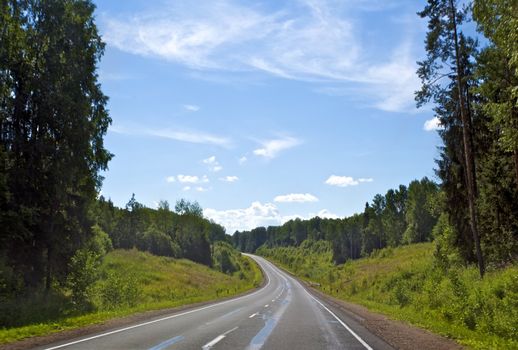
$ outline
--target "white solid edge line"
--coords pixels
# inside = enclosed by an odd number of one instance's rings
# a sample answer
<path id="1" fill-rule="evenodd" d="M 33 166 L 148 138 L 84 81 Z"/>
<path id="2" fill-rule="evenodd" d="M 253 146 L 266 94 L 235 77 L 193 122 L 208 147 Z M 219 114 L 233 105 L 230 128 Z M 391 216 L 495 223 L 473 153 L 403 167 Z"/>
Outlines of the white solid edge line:
<path id="1" fill-rule="evenodd" d="M 297 281 L 296 281 L 309 296 L 315 301 L 319 304 L 327 311 L 350 333 L 368 350 L 374 350 L 358 335 L 344 322 L 335 314 L 321 302 L 308 292 L 306 288 L 301 284 Z M 280 273 L 282 277 L 286 279 L 284 275 L 285 275 L 285 273 L 279 269 L 273 264 L 267 260 L 265 259 L 268 263 L 274 267 L 274 271 L 276 269 Z M 292 277 L 286 276 L 290 279 Z"/>
<path id="2" fill-rule="evenodd" d="M 60 345 L 43 349 L 46 350 L 53 350 L 62 348 L 80 343 L 107 336 L 122 332 L 156 323 L 167 320 L 179 317 L 211 308 L 233 302 L 246 298 L 250 297 L 256 294 L 265 290 L 270 284 L 271 280 L 265 271 L 266 278 L 268 279 L 267 284 L 262 288 L 250 294 L 233 299 L 228 300 L 196 309 L 190 310 L 182 313 L 176 314 L 158 319 L 123 328 L 89 337 L 75 341 Z"/>
<path id="3" fill-rule="evenodd" d="M 335 314 L 321 302 L 313 296 L 304 288 L 304 291 L 315 301 L 319 304 L 327 311 L 345 328 L 368 350 L 374 350 L 358 335 L 344 322 Z"/>

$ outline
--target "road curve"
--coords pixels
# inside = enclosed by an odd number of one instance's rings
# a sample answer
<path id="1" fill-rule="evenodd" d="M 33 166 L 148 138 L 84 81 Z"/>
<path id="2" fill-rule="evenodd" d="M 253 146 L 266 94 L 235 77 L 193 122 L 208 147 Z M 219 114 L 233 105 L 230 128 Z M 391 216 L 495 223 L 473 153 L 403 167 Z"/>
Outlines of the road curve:
<path id="1" fill-rule="evenodd" d="M 265 286 L 251 294 L 189 310 L 151 319 L 144 322 L 76 339 L 56 343 L 37 348 L 49 350 L 60 349 L 136 349 L 153 350 L 176 349 L 295 349 L 299 350 L 336 349 L 392 349 L 389 345 L 369 332 L 356 321 L 340 310 L 334 308 L 314 296 L 297 281 L 263 258 L 250 255 L 262 268 L 266 275 L 267 281 Z"/>

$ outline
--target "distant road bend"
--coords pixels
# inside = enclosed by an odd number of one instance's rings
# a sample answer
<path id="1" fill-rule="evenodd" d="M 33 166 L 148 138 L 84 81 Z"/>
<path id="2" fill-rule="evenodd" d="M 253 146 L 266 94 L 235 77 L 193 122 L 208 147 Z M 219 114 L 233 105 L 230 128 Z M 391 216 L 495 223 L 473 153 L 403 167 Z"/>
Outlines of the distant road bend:
<path id="1" fill-rule="evenodd" d="M 101 333 L 63 342 L 51 344 L 38 349 L 142 349 L 147 350 L 182 349 L 279 349 L 299 350 L 338 349 L 392 349 L 389 345 L 368 331 L 342 311 L 331 306 L 314 296 L 297 281 L 261 257 L 250 256 L 258 262 L 265 272 L 267 281 L 265 286 L 251 294 L 154 319 L 122 328 L 118 328 Z"/>

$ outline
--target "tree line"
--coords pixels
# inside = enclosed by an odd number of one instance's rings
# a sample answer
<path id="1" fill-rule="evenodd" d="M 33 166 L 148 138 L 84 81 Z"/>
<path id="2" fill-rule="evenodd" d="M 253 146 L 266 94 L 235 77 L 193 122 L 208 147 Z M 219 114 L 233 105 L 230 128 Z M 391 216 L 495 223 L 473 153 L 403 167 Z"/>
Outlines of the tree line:
<path id="1" fill-rule="evenodd" d="M 391 189 L 384 195 L 377 194 L 371 202 L 366 203 L 363 213 L 340 219 L 328 219 L 316 217 L 308 220 L 293 219 L 280 226 L 259 227 L 249 231 L 235 232 L 231 239 L 235 247 L 243 251 L 254 252 L 263 245 L 269 248 L 287 246 L 300 246 L 305 240 L 318 241 L 324 240 L 331 242 L 334 263 L 340 264 L 350 259 L 356 259 L 370 254 L 374 251 L 388 247 L 393 247 L 405 244 L 429 241 L 433 239 L 433 230 L 439 218 L 440 212 L 439 205 L 442 194 L 437 184 L 425 177 L 425 178 L 411 182 L 408 186 L 401 185 L 396 189 Z"/>
<path id="2" fill-rule="evenodd" d="M 136 200 L 134 194 L 124 208 L 118 208 L 110 200 L 100 197 L 95 208 L 95 215 L 97 219 L 97 223 L 102 230 L 107 233 L 115 249 L 131 249 L 135 248 L 157 255 L 178 258 L 185 258 L 211 267 L 213 252 L 211 248 L 215 242 L 220 241 L 224 242 L 229 240 L 222 226 L 203 217 L 203 210 L 197 202 L 190 202 L 183 199 L 177 201 L 174 210 L 171 210 L 168 201 L 160 201 L 157 209 L 147 208 Z"/>
<path id="3" fill-rule="evenodd" d="M 441 185 L 436 185 L 425 179 L 406 188 L 402 185 L 396 190 L 391 190 L 384 196 L 378 195 L 365 208 L 364 213 L 340 220 L 314 218 L 306 221 L 295 220 L 278 227 L 258 228 L 248 232 L 237 232 L 234 236 L 235 246 L 246 251 L 253 251 L 263 244 L 270 246 L 298 245 L 305 239 L 325 239 L 332 242 L 335 262 L 339 263 L 368 254 L 374 249 L 437 238 L 437 255 L 444 259 L 453 253 L 466 263 L 477 263 L 482 277 L 488 265 L 501 266 L 518 259 L 518 7 L 515 0 L 476 0 L 460 6 L 456 0 L 428 0 L 426 6 L 418 15 L 429 22 L 425 43 L 426 57 L 419 62 L 417 74 L 423 85 L 416 93 L 417 107 L 432 103 L 434 116 L 438 119 L 443 144 L 439 149 L 436 172 Z M 467 34 L 464 25 L 473 20 L 477 29 L 476 38 Z M 481 48 L 480 41 L 487 43 Z"/>

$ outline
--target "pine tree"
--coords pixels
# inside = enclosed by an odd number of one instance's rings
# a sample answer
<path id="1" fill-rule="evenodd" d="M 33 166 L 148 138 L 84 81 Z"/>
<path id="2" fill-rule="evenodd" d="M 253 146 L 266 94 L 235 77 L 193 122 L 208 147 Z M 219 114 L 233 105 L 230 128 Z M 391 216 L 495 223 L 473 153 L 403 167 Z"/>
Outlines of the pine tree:
<path id="1" fill-rule="evenodd" d="M 445 93 L 445 89 L 455 89 L 456 103 L 450 111 L 458 110 L 462 135 L 463 162 L 469 218 L 471 232 L 474 244 L 479 268 L 479 272 L 482 278 L 485 271 L 485 265 L 480 242 L 476 204 L 477 188 L 475 166 L 475 158 L 473 142 L 472 119 L 470 108 L 470 94 L 468 89 L 465 58 L 466 49 L 473 46 L 473 41 L 465 37 L 459 29 L 466 15 L 466 10 L 460 11 L 454 0 L 429 0 L 423 11 L 418 14 L 423 18 L 428 17 L 428 31 L 426 39 L 427 59 L 419 63 L 418 74 L 423 83 L 422 89 L 416 93 L 416 97 L 419 107 L 433 98 L 435 102 L 440 102 Z M 450 84 L 445 87 L 439 80 L 446 77 L 452 80 Z"/>

